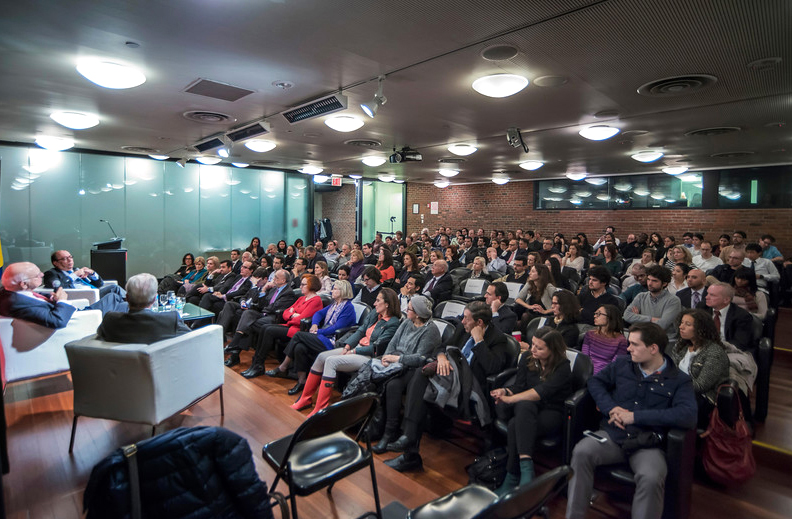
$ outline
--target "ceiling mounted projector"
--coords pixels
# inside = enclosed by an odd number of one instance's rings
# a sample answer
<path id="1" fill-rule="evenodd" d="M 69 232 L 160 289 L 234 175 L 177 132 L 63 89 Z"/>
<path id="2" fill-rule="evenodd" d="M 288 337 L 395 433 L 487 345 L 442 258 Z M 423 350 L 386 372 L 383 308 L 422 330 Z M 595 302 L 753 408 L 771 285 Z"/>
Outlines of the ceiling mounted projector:
<path id="1" fill-rule="evenodd" d="M 406 146 L 402 148 L 402 150 L 397 152 L 394 147 L 394 152 L 389 158 L 389 163 L 397 163 L 418 161 L 422 161 L 422 155 L 417 151 Z"/>

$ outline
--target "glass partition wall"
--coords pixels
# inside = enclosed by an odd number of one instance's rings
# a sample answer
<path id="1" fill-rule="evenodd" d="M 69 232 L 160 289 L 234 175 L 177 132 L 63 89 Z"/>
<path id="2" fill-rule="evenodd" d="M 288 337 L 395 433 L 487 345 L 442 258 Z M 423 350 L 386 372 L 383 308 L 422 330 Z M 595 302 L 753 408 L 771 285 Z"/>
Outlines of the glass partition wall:
<path id="1" fill-rule="evenodd" d="M 109 221 L 118 236 L 125 237 L 124 246 L 128 251 L 127 273 L 149 272 L 157 276 L 176 271 L 185 252 L 201 255 L 208 251 L 227 251 L 233 248 L 246 248 L 253 236 L 259 236 L 263 245 L 283 239 L 291 243 L 297 238 L 306 239 L 310 233 L 308 197 L 309 178 L 302 175 L 276 171 L 190 164 L 183 168 L 173 162 L 163 162 L 150 159 L 72 152 L 53 153 L 35 148 L 0 146 L 0 234 L 6 263 L 23 260 L 32 261 L 44 269 L 52 268 L 48 257 L 54 249 L 69 249 L 78 265 L 89 265 L 91 244 L 114 236 L 105 220 Z"/>
<path id="2" fill-rule="evenodd" d="M 360 228 L 362 233 L 361 238 L 363 243 L 372 242 L 377 232 L 381 232 L 385 237 L 399 230 L 404 231 L 404 184 L 365 180 L 362 184 L 362 205 L 360 213 L 361 223 Z"/>

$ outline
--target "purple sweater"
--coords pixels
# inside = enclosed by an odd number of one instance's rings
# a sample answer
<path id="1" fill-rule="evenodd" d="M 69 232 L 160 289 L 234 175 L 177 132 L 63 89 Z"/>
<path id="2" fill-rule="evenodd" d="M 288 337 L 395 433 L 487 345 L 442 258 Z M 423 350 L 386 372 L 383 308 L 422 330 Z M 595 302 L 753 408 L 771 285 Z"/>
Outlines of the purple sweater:
<path id="1" fill-rule="evenodd" d="M 627 354 L 628 341 L 623 335 L 613 338 L 608 338 L 598 334 L 596 330 L 591 330 L 586 333 L 582 347 L 582 352 L 591 358 L 593 365 L 594 374 L 596 374 L 609 364 L 618 356 Z"/>

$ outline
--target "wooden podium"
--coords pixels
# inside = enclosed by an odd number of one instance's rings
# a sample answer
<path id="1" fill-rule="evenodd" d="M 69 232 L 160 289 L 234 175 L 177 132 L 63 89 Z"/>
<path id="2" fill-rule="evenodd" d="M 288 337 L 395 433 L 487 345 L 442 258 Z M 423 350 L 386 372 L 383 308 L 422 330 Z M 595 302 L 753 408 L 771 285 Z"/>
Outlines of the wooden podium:
<path id="1" fill-rule="evenodd" d="M 91 268 L 94 270 L 104 279 L 116 280 L 119 285 L 124 287 L 126 283 L 126 275 L 127 249 L 120 248 L 124 238 L 117 237 L 107 241 L 93 243 L 94 249 L 91 250 Z"/>

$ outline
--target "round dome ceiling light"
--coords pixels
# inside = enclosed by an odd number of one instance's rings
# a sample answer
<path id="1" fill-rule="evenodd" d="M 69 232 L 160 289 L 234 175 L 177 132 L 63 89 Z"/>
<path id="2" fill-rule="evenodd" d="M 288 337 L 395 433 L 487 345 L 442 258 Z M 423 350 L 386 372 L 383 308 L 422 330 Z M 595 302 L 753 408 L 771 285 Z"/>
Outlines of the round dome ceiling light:
<path id="1" fill-rule="evenodd" d="M 493 176 L 492 181 L 492 182 L 498 185 L 503 185 L 507 184 L 510 180 L 510 179 L 507 175 L 503 174 L 499 175 L 497 175 Z"/>
<path id="2" fill-rule="evenodd" d="M 42 135 L 37 137 L 36 138 L 35 143 L 42 148 L 51 151 L 63 151 L 72 148 L 74 145 L 74 140 L 67 137 L 58 137 Z"/>
<path id="3" fill-rule="evenodd" d="M 659 151 L 654 151 L 648 150 L 646 151 L 642 151 L 632 155 L 631 157 L 635 160 L 640 162 L 645 163 L 653 162 L 663 157 L 665 155 Z"/>
<path id="4" fill-rule="evenodd" d="M 686 172 L 689 168 L 686 166 L 670 166 L 662 168 L 663 172 L 674 176 L 679 175 Z"/>
<path id="5" fill-rule="evenodd" d="M 297 171 L 301 172 L 300 173 L 312 175 L 316 175 L 321 173 L 324 171 L 323 168 L 315 166 L 309 165 L 307 165 Z"/>
<path id="6" fill-rule="evenodd" d="M 467 144 L 455 144 L 451 145 L 447 148 L 449 152 L 459 156 L 467 156 L 471 154 L 476 152 L 478 148 L 474 146 Z"/>
<path id="7" fill-rule="evenodd" d="M 649 191 L 647 189 L 643 188 L 636 188 L 633 192 L 635 195 L 640 196 L 645 196 L 649 195 Z"/>
<path id="8" fill-rule="evenodd" d="M 349 132 L 354 131 L 362 127 L 364 123 L 362 120 L 356 117 L 348 115 L 338 115 L 325 120 L 325 124 L 332 129 L 339 132 Z"/>
<path id="9" fill-rule="evenodd" d="M 441 169 L 437 172 L 441 175 L 448 178 L 453 177 L 459 174 L 459 170 L 447 169 Z"/>
<path id="10" fill-rule="evenodd" d="M 488 97 L 499 98 L 507 97 L 515 94 L 521 91 L 529 84 L 529 80 L 525 77 L 513 74 L 496 74 L 494 75 L 486 76 L 476 79 L 472 84 L 473 89 L 479 93 Z"/>
<path id="11" fill-rule="evenodd" d="M 253 139 L 245 142 L 245 147 L 255 152 L 262 153 L 270 151 L 276 147 L 276 143 L 268 140 L 262 139 Z"/>
<path id="12" fill-rule="evenodd" d="M 395 175 L 389 174 L 380 174 L 378 177 L 379 180 L 383 182 L 393 182 L 395 179 Z"/>
<path id="13" fill-rule="evenodd" d="M 621 192 L 628 192 L 631 188 L 632 190 L 632 184 L 625 182 L 620 182 L 622 183 L 617 183 L 614 185 L 614 189 Z"/>
<path id="14" fill-rule="evenodd" d="M 153 159 L 155 160 L 159 160 L 160 161 L 165 160 L 169 158 L 170 157 L 166 155 L 156 154 L 149 154 L 148 156 Z"/>
<path id="15" fill-rule="evenodd" d="M 330 178 L 329 176 L 317 174 L 313 178 L 314 183 L 319 183 L 317 184 L 325 183 Z"/>
<path id="16" fill-rule="evenodd" d="M 91 128 L 99 124 L 99 118 L 93 115 L 79 112 L 60 111 L 51 113 L 49 117 L 59 124 L 65 127 L 76 130 L 81 130 Z"/>
<path id="17" fill-rule="evenodd" d="M 378 167 L 385 163 L 388 160 L 383 156 L 374 155 L 376 156 L 367 156 L 362 158 L 362 162 L 366 165 L 372 167 Z"/>
<path id="18" fill-rule="evenodd" d="M 587 139 L 597 141 L 606 140 L 613 137 L 619 133 L 621 129 L 606 125 L 595 125 L 582 129 L 577 133 Z"/>
<path id="19" fill-rule="evenodd" d="M 442 189 L 447 188 L 450 184 L 451 183 L 447 180 L 435 180 L 434 183 L 435 187 Z"/>
<path id="20" fill-rule="evenodd" d="M 348 174 L 349 178 L 357 180 L 362 178 L 362 175 L 356 174 Z"/>
<path id="21" fill-rule="evenodd" d="M 547 190 L 552 193 L 559 194 L 565 193 L 567 191 L 567 187 L 562 185 L 553 185 L 555 186 L 548 187 Z"/>
<path id="22" fill-rule="evenodd" d="M 523 169 L 530 171 L 536 170 L 542 167 L 544 164 L 543 162 L 534 160 L 525 161 L 520 163 L 519 166 Z"/>
<path id="23" fill-rule="evenodd" d="M 599 177 L 594 177 L 590 178 L 586 178 L 585 181 L 586 182 L 593 185 L 598 186 L 603 185 L 607 183 L 607 178 Z"/>
<path id="24" fill-rule="evenodd" d="M 207 165 L 214 165 L 220 163 L 222 159 L 220 157 L 208 156 L 199 156 L 195 158 L 195 160 L 202 164 Z"/>
<path id="25" fill-rule="evenodd" d="M 146 77 L 139 69 L 121 64 L 108 61 L 94 60 L 86 60 L 80 62 L 76 68 L 81 75 L 90 81 L 102 87 L 112 89 L 126 89 L 135 87 L 145 83 Z"/>
<path id="26" fill-rule="evenodd" d="M 590 197 L 592 193 L 589 191 L 581 190 L 583 191 L 578 191 L 574 193 L 574 196 L 580 198 L 586 198 Z"/>
<path id="27" fill-rule="evenodd" d="M 232 165 L 238 168 L 246 168 L 250 165 L 247 163 L 237 162 L 233 162 Z"/>
<path id="28" fill-rule="evenodd" d="M 571 180 L 575 181 L 579 181 L 585 179 L 588 173 L 584 172 L 568 172 L 565 176 Z"/>

